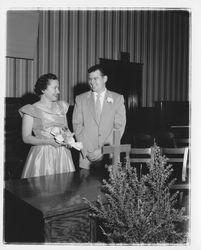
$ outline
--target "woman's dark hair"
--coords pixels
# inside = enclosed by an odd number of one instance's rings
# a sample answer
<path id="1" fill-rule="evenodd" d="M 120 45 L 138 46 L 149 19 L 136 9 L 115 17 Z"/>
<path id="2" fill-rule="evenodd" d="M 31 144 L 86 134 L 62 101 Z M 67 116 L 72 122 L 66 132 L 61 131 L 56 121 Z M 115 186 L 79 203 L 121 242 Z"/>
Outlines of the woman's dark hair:
<path id="1" fill-rule="evenodd" d="M 43 94 L 43 92 L 42 91 L 46 89 L 49 83 L 49 80 L 58 80 L 57 76 L 55 74 L 49 73 L 47 74 L 41 75 L 38 79 L 34 87 L 34 92 L 37 93 L 35 94 L 39 96 Z"/>

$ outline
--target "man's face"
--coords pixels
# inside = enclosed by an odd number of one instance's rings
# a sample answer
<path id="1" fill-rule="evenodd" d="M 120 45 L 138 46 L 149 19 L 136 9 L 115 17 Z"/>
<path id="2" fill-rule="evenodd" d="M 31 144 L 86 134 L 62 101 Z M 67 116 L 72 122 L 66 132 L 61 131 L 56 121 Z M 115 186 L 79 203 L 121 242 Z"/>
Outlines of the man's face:
<path id="1" fill-rule="evenodd" d="M 90 73 L 89 72 L 88 81 L 90 86 L 92 90 L 93 91 L 99 93 L 101 93 L 105 88 L 105 84 L 107 80 L 107 76 L 103 76 L 101 72 L 98 70 L 95 71 Z"/>

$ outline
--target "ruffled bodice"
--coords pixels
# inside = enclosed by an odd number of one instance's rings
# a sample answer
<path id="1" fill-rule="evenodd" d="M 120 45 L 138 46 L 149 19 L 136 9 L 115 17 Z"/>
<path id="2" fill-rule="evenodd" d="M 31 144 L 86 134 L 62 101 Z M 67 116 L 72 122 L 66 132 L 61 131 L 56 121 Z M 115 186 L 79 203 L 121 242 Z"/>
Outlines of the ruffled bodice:
<path id="1" fill-rule="evenodd" d="M 57 103 L 58 109 L 56 113 L 51 112 L 30 104 L 26 105 L 19 109 L 19 112 L 22 117 L 25 113 L 26 114 L 34 118 L 33 121 L 33 131 L 34 135 L 38 138 L 49 138 L 53 137 L 50 132 L 53 128 L 54 127 L 63 127 L 67 128 L 68 126 L 66 118 L 66 114 L 68 110 L 68 104 L 62 101 L 58 102 Z"/>

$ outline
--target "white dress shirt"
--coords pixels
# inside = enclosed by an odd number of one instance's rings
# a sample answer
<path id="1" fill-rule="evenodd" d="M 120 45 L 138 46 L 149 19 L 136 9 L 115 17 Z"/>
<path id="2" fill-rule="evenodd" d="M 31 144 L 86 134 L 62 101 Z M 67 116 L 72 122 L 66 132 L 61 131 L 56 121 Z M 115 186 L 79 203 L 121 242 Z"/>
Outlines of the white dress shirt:
<path id="1" fill-rule="evenodd" d="M 106 87 L 104 91 L 100 93 L 100 97 L 101 109 L 102 111 L 104 99 L 106 92 Z M 96 104 L 96 101 L 98 93 L 94 92 L 94 98 Z"/>

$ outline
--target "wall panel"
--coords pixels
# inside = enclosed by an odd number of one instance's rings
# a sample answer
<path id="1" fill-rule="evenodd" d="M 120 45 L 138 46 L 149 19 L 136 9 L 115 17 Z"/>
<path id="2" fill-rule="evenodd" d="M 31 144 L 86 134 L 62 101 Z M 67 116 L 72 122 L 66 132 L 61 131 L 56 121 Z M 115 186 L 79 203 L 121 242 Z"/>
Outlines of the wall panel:
<path id="1" fill-rule="evenodd" d="M 120 38 L 119 40 L 120 34 L 120 28 L 119 30 L 120 22 L 120 12 L 118 11 L 114 11 L 113 14 L 113 25 L 112 40 L 112 44 L 113 54 L 112 52 L 113 58 L 114 60 L 118 60 L 119 54 Z"/>
<path id="2" fill-rule="evenodd" d="M 78 78 L 78 83 L 82 83 L 82 82 L 87 80 L 87 40 L 87 29 L 88 31 L 87 22 L 87 13 L 86 11 L 82 11 L 78 13 L 78 27 L 81 27 L 79 28 L 78 29 L 78 44 L 79 42 L 78 49 L 78 73 L 79 71 Z M 97 45 L 96 47 L 96 55 L 97 53 Z M 97 33 L 97 28 L 95 28 L 95 29 Z"/>
<path id="3" fill-rule="evenodd" d="M 130 62 L 136 62 L 143 63 L 142 102 L 142 106 L 153 106 L 155 101 L 187 101 L 189 97 L 189 23 L 190 17 L 188 11 L 166 11 L 130 10 L 91 10 L 40 11 L 40 15 L 37 48 L 34 60 L 29 60 L 10 58 L 6 58 L 7 64 L 7 68 L 6 97 L 19 97 L 32 90 L 36 80 L 39 75 L 49 72 L 55 73 L 59 76 L 60 82 L 61 98 L 71 103 L 74 103 L 74 87 L 79 83 L 86 83 L 87 79 L 87 68 L 92 65 L 99 62 L 99 58 L 113 59 L 117 60 L 121 51 L 130 53 Z"/>
<path id="4" fill-rule="evenodd" d="M 38 56 L 38 60 L 37 62 L 38 66 L 38 70 L 37 74 L 38 76 L 49 70 L 50 53 L 49 49 L 50 37 L 50 20 L 49 22 L 50 16 L 48 11 L 43 11 L 45 12 L 40 12 L 39 26 L 38 45 L 38 50 L 37 48 Z"/>

